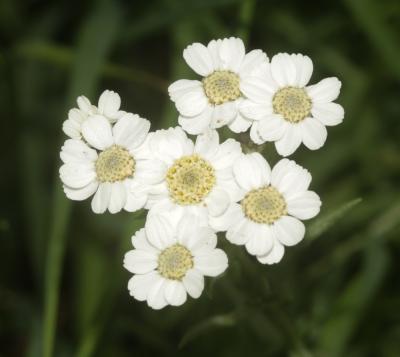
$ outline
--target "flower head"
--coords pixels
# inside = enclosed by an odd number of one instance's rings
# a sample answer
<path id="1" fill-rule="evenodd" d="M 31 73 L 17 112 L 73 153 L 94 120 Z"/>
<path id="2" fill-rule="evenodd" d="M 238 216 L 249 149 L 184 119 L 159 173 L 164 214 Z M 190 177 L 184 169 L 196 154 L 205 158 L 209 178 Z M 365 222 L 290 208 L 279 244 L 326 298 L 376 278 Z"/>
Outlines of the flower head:
<path id="1" fill-rule="evenodd" d="M 285 156 L 291 155 L 302 143 L 311 150 L 319 149 L 325 142 L 327 135 L 326 126 L 333 126 L 342 122 L 344 115 L 344 110 L 340 105 L 332 102 L 338 97 L 342 83 L 336 77 L 326 78 L 315 85 L 307 86 L 312 74 L 313 66 L 311 59 L 300 54 L 279 53 L 273 57 L 270 64 L 265 63 L 258 71 L 258 75 L 246 78 L 241 85 L 241 90 L 248 98 L 242 103 L 241 110 L 244 116 L 254 120 L 250 133 L 253 141 L 258 144 L 268 141 L 273 141 L 279 154 Z"/>
<path id="2" fill-rule="evenodd" d="M 113 127 L 103 115 L 91 115 L 81 125 L 82 139 L 69 139 L 65 141 L 60 154 L 63 164 L 60 169 L 60 177 L 63 183 L 64 191 L 68 198 L 75 200 L 84 200 L 94 194 L 92 202 L 92 208 L 95 213 L 103 213 L 108 209 L 112 214 L 121 210 L 134 211 L 143 207 L 147 200 L 148 185 L 159 182 L 162 178 L 162 163 L 148 158 L 145 148 L 145 142 L 150 126 L 149 121 L 141 118 L 137 115 L 126 113 Z"/>
<path id="3" fill-rule="evenodd" d="M 147 301 L 148 305 L 155 309 L 160 309 L 168 305 L 179 306 L 185 302 L 188 294 L 193 298 L 199 298 L 204 288 L 204 276 L 216 276 L 224 272 L 229 264 L 226 254 L 221 250 L 216 248 L 217 236 L 211 228 L 202 225 L 194 215 L 184 215 L 179 221 L 171 213 L 164 213 L 160 215 L 152 215 L 147 220 L 145 228 L 138 231 L 132 238 L 134 249 L 126 253 L 124 260 L 124 267 L 134 275 L 127 284 L 131 295 L 139 301 Z"/>
<path id="4" fill-rule="evenodd" d="M 272 264 L 280 261 L 284 253 L 284 246 L 291 246 L 297 244 L 304 238 L 305 228 L 301 220 L 310 219 L 319 213 L 321 202 L 318 194 L 308 190 L 311 180 L 311 176 L 309 172 L 291 160 L 283 159 L 276 164 L 272 170 L 265 159 L 258 152 L 242 156 L 235 164 L 233 169 L 235 178 L 242 191 L 241 196 L 237 203 L 232 203 L 223 215 L 211 218 L 211 223 L 216 229 L 227 230 L 227 239 L 231 242 L 238 245 L 244 245 L 249 253 L 256 256 L 261 263 Z"/>
<path id="5" fill-rule="evenodd" d="M 187 137 L 185 133 L 180 127 L 161 130 L 151 134 L 148 147 L 154 158 L 164 162 L 165 168 L 163 180 L 158 184 L 152 186 L 147 207 L 151 209 L 150 213 L 166 211 L 174 211 L 179 215 L 189 212 L 199 217 L 203 217 L 204 222 L 208 222 L 208 217 L 221 215 L 226 210 L 230 203 L 239 194 L 239 189 L 233 178 L 232 167 L 234 162 L 241 155 L 241 148 L 239 143 L 231 138 L 220 144 L 218 133 L 214 130 L 198 136 L 195 143 Z"/>
<path id="6" fill-rule="evenodd" d="M 83 136 L 81 130 L 82 123 L 90 117 L 96 115 L 101 115 L 112 123 L 113 123 L 127 113 L 119 110 L 121 103 L 120 95 L 110 90 L 105 90 L 101 95 L 98 102 L 98 107 L 91 104 L 88 98 L 81 96 L 77 98 L 78 108 L 71 109 L 68 114 L 68 119 L 63 122 L 63 130 L 66 135 L 73 139 L 79 139 Z"/>
<path id="7" fill-rule="evenodd" d="M 175 103 L 180 115 L 178 120 L 183 129 L 189 133 L 197 135 L 204 132 L 209 128 L 218 128 L 227 124 L 233 132 L 242 132 L 247 130 L 253 121 L 242 116 L 239 109 L 243 99 L 241 88 L 241 83 L 254 73 L 260 65 L 268 61 L 266 54 L 260 50 L 254 50 L 246 54 L 242 39 L 232 37 L 220 40 L 213 40 L 206 46 L 199 43 L 195 43 L 187 47 L 183 52 L 183 56 L 188 65 L 198 74 L 203 77 L 201 81 L 197 80 L 179 80 L 170 85 L 169 90 L 170 97 Z"/>

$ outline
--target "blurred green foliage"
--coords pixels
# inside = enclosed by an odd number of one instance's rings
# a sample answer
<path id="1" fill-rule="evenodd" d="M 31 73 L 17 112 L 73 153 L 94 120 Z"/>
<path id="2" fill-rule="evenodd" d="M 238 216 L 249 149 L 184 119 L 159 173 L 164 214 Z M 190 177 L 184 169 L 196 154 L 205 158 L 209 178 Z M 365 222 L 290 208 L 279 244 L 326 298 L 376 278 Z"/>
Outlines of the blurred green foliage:
<path id="1" fill-rule="evenodd" d="M 355 356 L 400 356 L 400 287 L 399 283 L 400 213 L 400 2 L 396 0 L 346 0 L 327 2 L 228 0 L 156 0 L 138 2 L 96 0 L 77 2 L 66 1 L 1 0 L 0 5 L 0 112 L 1 116 L 0 297 L 0 356 L 170 356 Z M 77 95 L 84 94 L 94 101 L 104 88 L 119 91 L 123 100 L 123 108 L 150 119 L 154 129 L 176 125 L 177 113 L 166 92 L 167 84 L 179 78 L 195 78 L 182 59 L 182 51 L 189 43 L 240 34 L 246 41 L 247 49 L 262 48 L 270 56 L 278 52 L 299 52 L 309 55 L 314 61 L 313 83 L 330 75 L 342 79 L 343 87 L 339 101 L 347 111 L 343 125 L 330 129 L 327 144 L 315 153 L 300 148 L 292 157 L 313 172 L 312 188 L 322 196 L 323 208 L 319 217 L 308 223 L 308 235 L 303 243 L 288 250 L 282 262 L 275 266 L 263 266 L 238 247 L 229 245 L 222 235 L 219 244 L 230 256 L 230 266 L 224 276 L 209 280 L 200 300 L 190 300 L 182 307 L 154 311 L 128 296 L 127 283 L 130 274 L 122 268 L 123 253 L 130 247 L 130 236 L 143 225 L 144 213 L 97 216 L 90 211 L 90 201 L 70 203 L 63 195 L 58 177 L 59 149 L 64 138 L 60 126 Z M 272 164 L 279 160 L 272 145 L 266 145 L 264 154 Z"/>

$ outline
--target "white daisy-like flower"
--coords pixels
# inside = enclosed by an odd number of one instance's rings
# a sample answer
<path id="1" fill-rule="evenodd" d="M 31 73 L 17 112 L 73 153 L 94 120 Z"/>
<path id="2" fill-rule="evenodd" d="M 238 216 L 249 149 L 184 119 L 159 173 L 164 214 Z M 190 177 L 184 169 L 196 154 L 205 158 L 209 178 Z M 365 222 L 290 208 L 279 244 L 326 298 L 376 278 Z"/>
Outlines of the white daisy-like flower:
<path id="1" fill-rule="evenodd" d="M 266 54 L 260 50 L 254 50 L 246 54 L 242 39 L 232 38 L 213 40 L 206 46 L 199 43 L 193 43 L 184 50 L 183 56 L 188 65 L 198 74 L 203 77 L 201 81 L 197 80 L 179 80 L 170 85 L 169 90 L 170 97 L 180 114 L 178 121 L 182 128 L 190 134 L 199 134 L 205 132 L 207 128 L 218 128 L 227 124 L 233 132 L 241 132 L 246 131 L 253 121 L 245 117 L 240 112 L 240 107 L 243 100 L 241 89 L 241 83 L 249 77 L 263 63 L 268 61 Z"/>
<path id="2" fill-rule="evenodd" d="M 227 230 L 226 236 L 229 241 L 238 245 L 244 245 L 249 253 L 256 256 L 259 261 L 264 264 L 271 264 L 279 262 L 284 254 L 284 246 L 294 246 L 303 239 L 305 232 L 305 227 L 301 220 L 309 219 L 319 214 L 321 202 L 319 196 L 314 192 L 308 190 L 311 180 L 311 176 L 309 172 L 291 160 L 285 159 L 280 160 L 271 171 L 269 164 L 259 153 L 246 154 L 239 158 L 233 167 L 235 179 L 242 190 L 240 202 L 231 204 L 227 211 L 219 217 L 211 218 L 213 226 L 220 230 Z"/>
<path id="3" fill-rule="evenodd" d="M 96 115 L 101 115 L 113 123 L 123 116 L 126 112 L 119 110 L 121 103 L 120 95 L 110 90 L 105 90 L 101 95 L 98 102 L 98 107 L 92 105 L 88 98 L 84 96 L 79 96 L 77 99 L 78 108 L 71 109 L 68 114 L 68 119 L 63 122 L 63 130 L 66 135 L 73 139 L 79 139 L 82 137 L 81 128 L 83 122 L 91 116 Z"/>
<path id="4" fill-rule="evenodd" d="M 326 78 L 314 85 L 307 86 L 313 71 L 313 63 L 309 57 L 298 54 L 279 53 L 273 57 L 270 64 L 265 63 L 255 76 L 246 78 L 241 85 L 241 90 L 248 98 L 242 105 L 241 111 L 245 116 L 254 119 L 250 134 L 253 141 L 258 144 L 268 141 L 274 142 L 279 155 L 286 156 L 292 154 L 302 142 L 308 149 L 315 150 L 321 148 L 325 142 L 327 135 L 326 126 L 333 126 L 341 123 L 344 117 L 343 107 L 333 101 L 337 99 L 342 83 L 335 77 Z"/>
<path id="5" fill-rule="evenodd" d="M 148 217 L 145 227 L 137 232 L 132 238 L 134 249 L 126 253 L 124 260 L 124 267 L 135 275 L 129 280 L 128 287 L 130 294 L 139 301 L 147 301 L 148 305 L 154 309 L 161 309 L 167 305 L 180 306 L 187 300 L 187 294 L 196 299 L 200 296 L 204 288 L 204 276 L 214 277 L 224 272 L 229 264 L 226 254 L 220 249 L 216 249 L 217 237 L 211 228 L 201 225 L 194 215 L 186 215 L 177 221 L 172 215 L 165 213 L 161 215 L 153 215 Z"/>
<path id="6" fill-rule="evenodd" d="M 229 139 L 220 144 L 218 134 L 214 129 L 197 137 L 195 144 L 189 139 L 184 131 L 179 127 L 166 129 L 152 133 L 148 141 L 148 148 L 154 158 L 162 161 L 165 165 L 164 177 L 161 183 L 153 186 L 150 193 L 147 207 L 151 209 L 149 213 L 167 211 L 172 211 L 181 216 L 186 212 L 190 212 L 198 217 L 203 217 L 205 224 L 210 216 L 218 216 L 225 212 L 231 201 L 235 200 L 240 191 L 233 177 L 232 168 L 234 162 L 241 154 L 241 146 L 236 140 Z"/>
<path id="7" fill-rule="evenodd" d="M 82 135 L 84 140 L 78 139 L 69 139 L 65 141 L 60 154 L 63 164 L 60 169 L 60 175 L 66 196 L 72 200 L 84 200 L 94 194 L 92 201 L 92 208 L 95 213 L 103 213 L 108 209 L 112 214 L 124 209 L 131 212 L 143 208 L 147 200 L 147 193 L 148 185 L 157 183 L 163 179 L 163 163 L 148 157 L 145 142 L 150 126 L 149 121 L 131 113 L 126 113 L 113 127 L 103 115 L 92 115 L 82 123 Z"/>

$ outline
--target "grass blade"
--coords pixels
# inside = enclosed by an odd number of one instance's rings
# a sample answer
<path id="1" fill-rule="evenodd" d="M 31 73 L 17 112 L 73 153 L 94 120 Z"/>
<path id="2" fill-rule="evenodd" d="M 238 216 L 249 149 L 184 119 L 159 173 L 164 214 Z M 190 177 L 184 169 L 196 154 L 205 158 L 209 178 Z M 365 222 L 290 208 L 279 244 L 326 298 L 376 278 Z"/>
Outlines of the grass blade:
<path id="1" fill-rule="evenodd" d="M 360 203 L 361 203 L 362 199 L 358 198 L 346 203 L 334 211 L 323 216 L 314 221 L 312 225 L 309 227 L 308 234 L 308 240 L 313 240 L 321 236 L 325 232 L 346 214 L 349 210 L 353 208 Z"/>
<path id="2" fill-rule="evenodd" d="M 68 102 L 72 102 L 73 98 L 82 93 L 90 96 L 96 87 L 100 70 L 110 49 L 120 17 L 119 9 L 108 2 L 101 2 L 98 7 L 84 25 L 78 45 L 78 51 L 72 74 L 68 98 Z M 71 206 L 70 202 L 66 199 L 61 187 L 58 176 L 55 183 L 53 206 L 53 215 L 48 246 L 45 276 L 44 299 L 43 346 L 43 357 L 49 357 L 53 356 L 55 341 L 57 315 L 61 274 L 65 245 L 66 232 Z"/>

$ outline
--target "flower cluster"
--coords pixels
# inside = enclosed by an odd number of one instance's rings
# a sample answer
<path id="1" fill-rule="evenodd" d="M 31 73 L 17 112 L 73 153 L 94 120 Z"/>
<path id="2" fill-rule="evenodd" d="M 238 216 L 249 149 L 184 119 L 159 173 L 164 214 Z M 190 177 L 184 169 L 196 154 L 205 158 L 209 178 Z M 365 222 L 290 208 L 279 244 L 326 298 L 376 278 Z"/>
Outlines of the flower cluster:
<path id="1" fill-rule="evenodd" d="M 107 90 L 100 96 L 97 108 L 84 96 L 77 98 L 78 108 L 71 109 L 63 127 L 65 134 L 70 137 L 62 146 L 60 176 L 66 196 L 72 200 L 85 200 L 93 195 L 91 206 L 94 213 L 147 210 L 146 224 L 132 238 L 133 249 L 125 254 L 124 267 L 133 274 L 128 284 L 129 293 L 138 301 L 145 301 L 154 309 L 184 304 L 188 295 L 198 299 L 204 288 L 204 276 L 218 276 L 228 268 L 228 258 L 224 251 L 217 248 L 217 232 L 225 232 L 227 241 L 242 246 L 262 264 L 277 264 L 283 257 L 285 248 L 299 243 L 305 235 L 303 220 L 311 219 L 319 213 L 321 202 L 317 194 L 309 189 L 312 174 L 292 160 L 283 157 L 272 169 L 260 152 L 243 153 L 241 143 L 233 138 L 221 141 L 217 129 L 225 125 L 235 133 L 249 131 L 251 140 L 256 144 L 272 141 L 281 156 L 291 155 L 302 143 L 313 151 L 323 146 L 327 136 L 326 126 L 339 124 L 343 120 L 344 112 L 342 106 L 332 102 L 338 97 L 341 84 L 337 78 L 327 78 L 314 85 L 308 85 L 313 69 L 311 58 L 298 54 L 279 53 L 270 60 L 262 50 L 254 50 L 246 53 L 243 42 L 238 37 L 212 41 L 206 46 L 195 42 L 183 51 L 184 60 L 203 79 L 199 80 L 181 79 L 171 84 L 168 91 L 179 113 L 179 126 L 150 132 L 150 122 L 137 115 L 120 110 L 121 100 L 117 93 Z"/>

